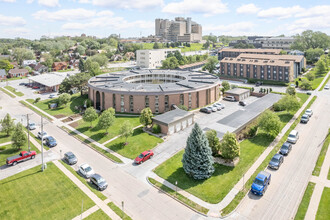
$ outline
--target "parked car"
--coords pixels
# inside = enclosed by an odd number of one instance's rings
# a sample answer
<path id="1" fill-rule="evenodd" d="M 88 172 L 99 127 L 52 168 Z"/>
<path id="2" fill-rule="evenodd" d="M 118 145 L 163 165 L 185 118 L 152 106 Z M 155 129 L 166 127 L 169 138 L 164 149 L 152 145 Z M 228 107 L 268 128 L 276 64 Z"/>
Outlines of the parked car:
<path id="1" fill-rule="evenodd" d="M 51 94 L 50 93 L 49 98 L 54 98 L 55 96 L 55 94 Z"/>
<path id="2" fill-rule="evenodd" d="M 284 159 L 283 155 L 279 154 L 275 154 L 269 163 L 268 166 L 269 167 L 273 169 L 279 169 L 280 165 L 283 163 Z"/>
<path id="3" fill-rule="evenodd" d="M 56 140 L 52 136 L 48 136 L 44 138 L 45 142 L 45 144 L 49 147 L 55 147 L 57 144 Z"/>
<path id="4" fill-rule="evenodd" d="M 310 91 L 309 91 L 305 94 L 310 95 L 313 93 Z"/>
<path id="5" fill-rule="evenodd" d="M 225 108 L 225 104 L 221 103 L 214 103 L 217 105 L 221 106 L 222 110 L 223 109 Z"/>
<path id="6" fill-rule="evenodd" d="M 307 114 L 303 114 L 305 115 L 302 115 L 301 120 L 300 122 L 303 123 L 307 124 L 309 120 L 309 116 Z"/>
<path id="7" fill-rule="evenodd" d="M 227 96 L 223 98 L 225 100 L 234 102 L 235 101 L 236 101 L 235 97 L 233 96 Z"/>
<path id="8" fill-rule="evenodd" d="M 32 89 L 40 89 L 40 87 L 38 86 L 33 86 Z"/>
<path id="9" fill-rule="evenodd" d="M 299 138 L 299 134 L 298 131 L 294 130 L 292 130 L 289 135 L 287 141 L 287 142 L 295 144 Z"/>
<path id="10" fill-rule="evenodd" d="M 97 186 L 95 187 L 99 188 L 97 189 L 101 191 L 106 189 L 108 185 L 108 184 L 104 178 L 98 174 L 93 174 L 90 178 L 90 182 L 95 185 Z"/>
<path id="11" fill-rule="evenodd" d="M 219 111 L 223 108 L 219 105 L 215 104 L 213 104 L 213 108 L 214 106 L 217 110 L 218 111 Z"/>
<path id="12" fill-rule="evenodd" d="M 147 150 L 147 151 L 142 152 L 139 156 L 135 158 L 134 163 L 139 164 L 140 164 L 151 158 L 154 154 L 151 150 Z"/>
<path id="13" fill-rule="evenodd" d="M 258 86 L 262 85 L 262 82 L 258 81 L 257 81 L 255 85 L 255 86 L 259 87 Z"/>
<path id="14" fill-rule="evenodd" d="M 27 84 L 25 83 L 19 83 L 20 86 L 25 86 Z"/>
<path id="15" fill-rule="evenodd" d="M 216 112 L 217 111 L 217 107 L 211 106 L 210 107 L 212 110 L 212 112 Z"/>
<path id="16" fill-rule="evenodd" d="M 212 112 L 213 110 L 210 106 L 205 108 L 209 109 L 208 110 Z"/>
<path id="17" fill-rule="evenodd" d="M 200 112 L 203 112 L 209 114 L 212 112 L 210 109 L 206 108 L 202 108 L 201 107 Z"/>
<path id="18" fill-rule="evenodd" d="M 22 162 L 29 159 L 34 159 L 36 154 L 36 151 L 29 151 L 31 152 L 25 151 L 21 151 L 19 155 L 12 156 L 7 158 L 6 160 L 6 164 L 8 165 L 12 165 L 15 166 L 18 162 Z"/>
<path id="19" fill-rule="evenodd" d="M 37 135 L 38 138 L 41 139 L 46 137 L 47 135 L 47 134 L 44 130 L 43 132 L 39 131 Z"/>
<path id="20" fill-rule="evenodd" d="M 239 101 L 239 105 L 244 106 L 248 105 L 247 104 L 247 102 L 245 101 Z"/>
<path id="21" fill-rule="evenodd" d="M 81 165 L 80 164 L 79 170 L 80 174 L 86 178 L 90 178 L 91 176 L 95 174 L 95 173 L 91 166 L 86 163 Z"/>
<path id="22" fill-rule="evenodd" d="M 35 130 L 36 128 L 36 124 L 32 122 L 30 122 L 27 127 L 29 130 Z"/>
<path id="23" fill-rule="evenodd" d="M 284 155 L 288 155 L 292 149 L 292 145 L 290 143 L 286 142 L 282 145 L 282 146 L 279 152 L 280 154 Z"/>
<path id="24" fill-rule="evenodd" d="M 324 89 L 330 90 L 328 89 L 330 88 L 329 84 L 326 84 L 324 87 Z"/>
<path id="25" fill-rule="evenodd" d="M 313 111 L 311 109 L 307 109 L 304 114 L 308 115 L 310 118 L 313 114 Z"/>
<path id="26" fill-rule="evenodd" d="M 267 188 L 270 183 L 271 179 L 271 174 L 265 171 L 261 171 L 257 176 L 252 184 L 251 188 L 251 192 L 257 195 L 261 195 L 262 196 L 265 192 Z"/>
<path id="27" fill-rule="evenodd" d="M 71 152 L 68 152 L 64 154 L 64 160 L 70 165 L 76 164 L 78 160 L 77 159 L 75 155 Z"/>

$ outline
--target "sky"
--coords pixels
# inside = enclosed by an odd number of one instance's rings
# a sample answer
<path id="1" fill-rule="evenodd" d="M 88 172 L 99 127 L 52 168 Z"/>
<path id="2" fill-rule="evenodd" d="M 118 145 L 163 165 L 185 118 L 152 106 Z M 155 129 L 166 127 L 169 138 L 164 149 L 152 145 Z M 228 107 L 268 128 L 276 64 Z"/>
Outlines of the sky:
<path id="1" fill-rule="evenodd" d="M 330 35 L 330 0 L 279 0 L 271 1 L 259 0 L 255 1 L 243 0 L 0 0 L 0 38 L 14 38 L 18 37 L 32 39 L 38 39 L 44 35 L 49 37 L 60 36 L 79 36 L 83 33 L 99 37 L 106 37 L 112 34 L 120 34 L 122 38 L 146 36 L 155 34 L 154 22 L 157 17 L 172 20 L 176 17 L 192 17 L 192 20 L 202 25 L 203 29 L 203 35 L 229 35 L 233 36 L 252 35 L 274 36 L 279 35 L 291 36 L 307 29 L 324 32 Z"/>

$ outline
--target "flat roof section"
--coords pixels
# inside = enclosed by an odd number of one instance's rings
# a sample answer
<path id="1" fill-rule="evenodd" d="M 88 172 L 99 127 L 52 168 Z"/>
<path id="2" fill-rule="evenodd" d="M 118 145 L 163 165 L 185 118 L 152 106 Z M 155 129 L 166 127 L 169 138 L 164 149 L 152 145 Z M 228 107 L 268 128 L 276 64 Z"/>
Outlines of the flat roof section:
<path id="1" fill-rule="evenodd" d="M 184 118 L 188 116 L 192 116 L 193 114 L 194 113 L 183 110 L 179 109 L 175 109 L 164 113 L 160 115 L 155 116 L 153 119 L 153 121 L 158 122 L 160 122 L 164 124 L 168 125 Z"/>
<path id="2" fill-rule="evenodd" d="M 283 50 L 279 49 L 245 49 L 229 48 L 224 48 L 219 51 L 220 52 L 224 52 L 222 51 L 231 52 L 240 52 L 244 53 L 242 52 L 249 53 L 259 53 L 268 52 L 272 52 L 276 54 L 278 54 Z"/>
<path id="3" fill-rule="evenodd" d="M 270 60 L 292 60 L 296 62 L 301 62 L 304 58 L 304 56 L 300 55 L 282 55 L 264 54 L 253 54 L 241 53 L 237 58 L 255 59 Z"/>
<path id="4" fill-rule="evenodd" d="M 239 88 L 236 88 L 232 89 L 224 92 L 226 93 L 236 95 L 244 94 L 245 93 L 250 91 L 247 89 Z"/>
<path id="5" fill-rule="evenodd" d="M 40 74 L 42 75 L 33 76 L 28 79 L 31 80 L 47 87 L 50 87 L 58 85 L 62 83 L 62 82 L 66 77 L 62 75 L 52 74 Z"/>

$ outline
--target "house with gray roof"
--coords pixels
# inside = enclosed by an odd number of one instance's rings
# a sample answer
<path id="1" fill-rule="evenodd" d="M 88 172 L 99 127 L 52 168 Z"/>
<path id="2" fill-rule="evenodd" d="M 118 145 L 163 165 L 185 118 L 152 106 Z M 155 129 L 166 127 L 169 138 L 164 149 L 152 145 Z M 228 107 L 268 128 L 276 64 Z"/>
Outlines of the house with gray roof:
<path id="1" fill-rule="evenodd" d="M 7 78 L 7 75 L 5 69 L 0 69 L 0 80 L 3 80 Z"/>

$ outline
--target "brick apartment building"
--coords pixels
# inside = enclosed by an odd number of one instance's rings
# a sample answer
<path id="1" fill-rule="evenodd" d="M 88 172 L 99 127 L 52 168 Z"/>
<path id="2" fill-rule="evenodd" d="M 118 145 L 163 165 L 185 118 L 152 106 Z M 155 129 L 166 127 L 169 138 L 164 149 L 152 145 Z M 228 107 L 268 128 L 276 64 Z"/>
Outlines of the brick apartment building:
<path id="1" fill-rule="evenodd" d="M 248 78 L 262 80 L 284 81 L 286 82 L 291 81 L 295 78 L 294 73 L 294 61 L 285 60 L 268 60 L 256 59 L 234 58 L 227 57 L 222 59 L 220 63 L 220 76 L 227 76 L 241 78 Z"/>
<path id="2" fill-rule="evenodd" d="M 243 53 L 246 54 L 262 54 L 275 55 L 279 55 L 281 51 L 281 49 L 244 49 L 228 48 L 224 48 L 218 51 L 218 60 L 221 60 L 226 57 L 232 57 L 236 58 L 237 57 L 241 54 Z"/>

